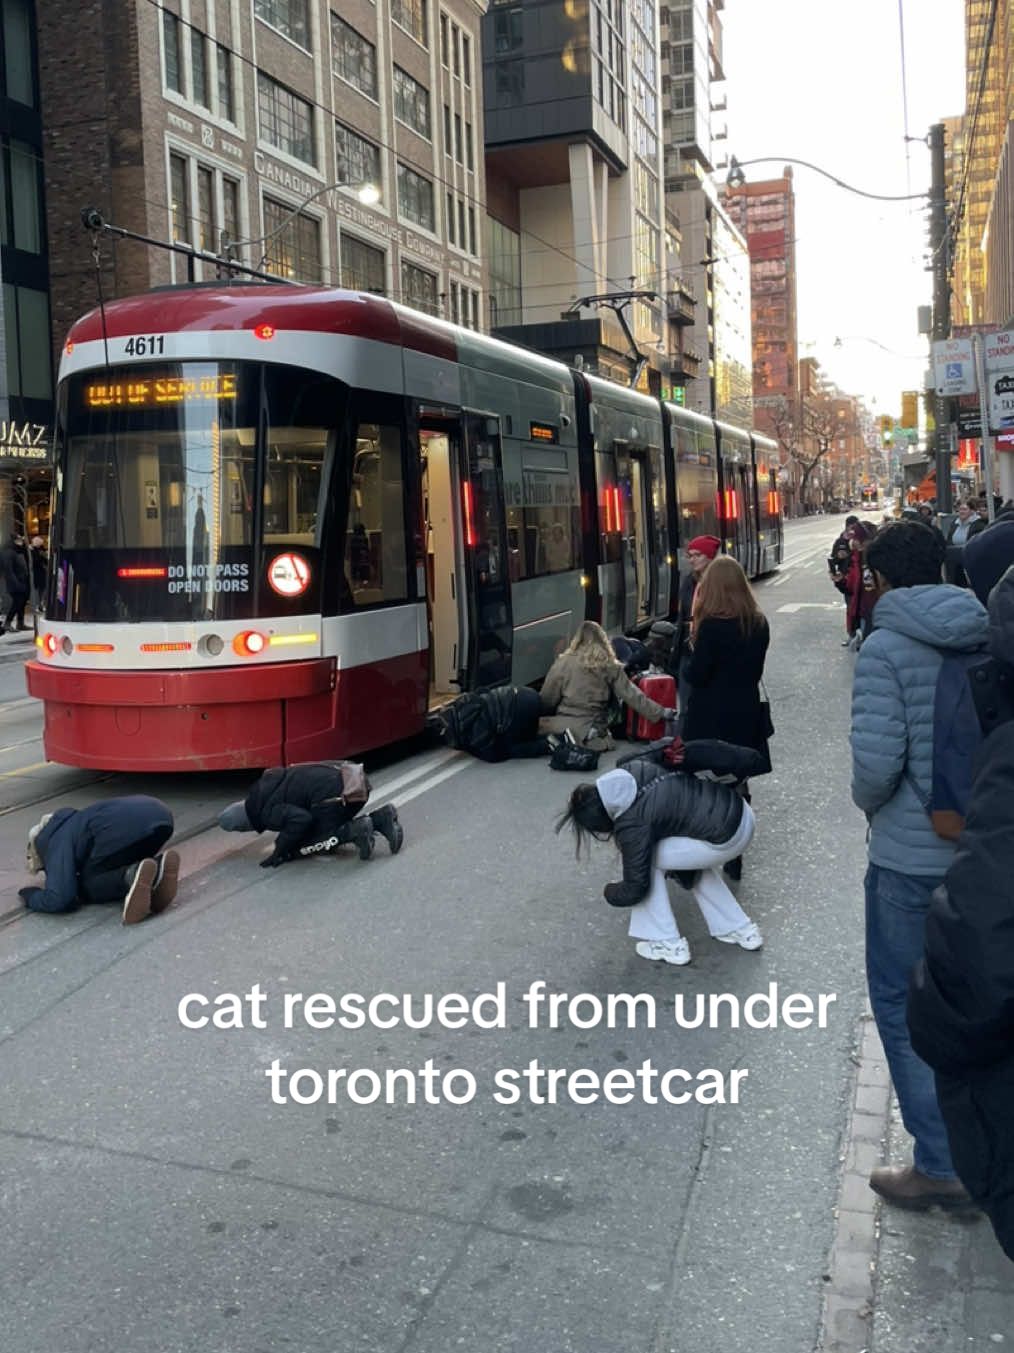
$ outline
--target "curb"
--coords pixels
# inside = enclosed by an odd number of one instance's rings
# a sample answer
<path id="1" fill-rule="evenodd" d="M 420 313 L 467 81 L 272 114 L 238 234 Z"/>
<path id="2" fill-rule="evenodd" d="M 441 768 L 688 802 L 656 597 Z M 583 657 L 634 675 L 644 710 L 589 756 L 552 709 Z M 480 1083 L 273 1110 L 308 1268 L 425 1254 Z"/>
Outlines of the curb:
<path id="1" fill-rule="evenodd" d="M 867 1013 L 860 1022 L 857 1068 L 848 1122 L 844 1138 L 843 1170 L 836 1209 L 836 1224 L 827 1271 L 823 1275 L 826 1286 L 815 1353 L 869 1353 L 871 1335 L 876 1265 L 879 1243 L 878 1199 L 868 1185 L 870 1171 L 882 1162 L 889 1123 L 891 1088 L 887 1064 L 872 1014 Z"/>

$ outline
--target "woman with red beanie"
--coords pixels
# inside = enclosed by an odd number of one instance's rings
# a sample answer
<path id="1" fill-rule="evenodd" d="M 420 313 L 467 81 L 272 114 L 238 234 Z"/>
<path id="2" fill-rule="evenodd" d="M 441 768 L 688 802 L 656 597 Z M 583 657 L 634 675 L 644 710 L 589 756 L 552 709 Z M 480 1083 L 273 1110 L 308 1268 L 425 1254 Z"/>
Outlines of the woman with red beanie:
<path id="1" fill-rule="evenodd" d="M 679 710 L 685 713 L 689 699 L 690 689 L 687 673 L 691 657 L 690 635 L 694 596 L 699 582 L 708 566 L 721 549 L 721 539 L 712 535 L 701 535 L 691 539 L 687 546 L 689 569 L 680 582 L 676 622 L 677 626 L 677 691 Z"/>

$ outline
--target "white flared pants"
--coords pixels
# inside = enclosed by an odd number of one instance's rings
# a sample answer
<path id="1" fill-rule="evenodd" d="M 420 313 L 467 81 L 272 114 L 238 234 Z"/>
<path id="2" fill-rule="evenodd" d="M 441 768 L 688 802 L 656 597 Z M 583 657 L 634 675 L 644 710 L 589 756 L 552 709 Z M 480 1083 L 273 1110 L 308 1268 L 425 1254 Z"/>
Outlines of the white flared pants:
<path id="1" fill-rule="evenodd" d="M 651 890 L 645 900 L 630 909 L 629 935 L 635 939 L 673 942 L 681 938 L 671 905 L 665 874 L 666 870 L 700 870 L 700 877 L 692 892 L 712 936 L 724 934 L 750 924 L 750 920 L 723 879 L 721 869 L 723 864 L 743 854 L 753 837 L 756 822 L 750 805 L 744 802 L 742 820 L 736 832 L 728 842 L 719 845 L 688 837 L 666 837 L 656 844 Z"/>

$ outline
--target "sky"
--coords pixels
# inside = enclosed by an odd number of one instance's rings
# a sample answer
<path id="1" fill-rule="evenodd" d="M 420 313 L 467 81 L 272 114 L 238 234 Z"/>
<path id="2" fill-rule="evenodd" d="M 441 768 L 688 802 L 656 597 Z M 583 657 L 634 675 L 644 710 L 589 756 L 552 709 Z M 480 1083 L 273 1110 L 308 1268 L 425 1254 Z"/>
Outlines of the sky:
<path id="1" fill-rule="evenodd" d="M 771 156 L 806 159 L 859 189 L 882 194 L 922 193 L 929 187 L 929 150 L 921 140 L 906 147 L 899 0 L 726 0 L 723 16 L 729 154 L 741 161 Z M 798 331 L 801 357 L 815 356 L 845 392 L 863 397 L 876 413 L 900 414 L 900 391 L 923 388 L 928 361 L 928 340 L 918 334 L 917 308 L 932 301 L 932 275 L 925 271 L 927 214 L 924 202 L 878 203 L 844 191 L 807 169 L 795 166 Z M 924 139 L 932 123 L 964 111 L 964 0 L 903 0 L 908 134 Z M 748 182 L 780 175 L 783 159 L 744 169 Z"/>

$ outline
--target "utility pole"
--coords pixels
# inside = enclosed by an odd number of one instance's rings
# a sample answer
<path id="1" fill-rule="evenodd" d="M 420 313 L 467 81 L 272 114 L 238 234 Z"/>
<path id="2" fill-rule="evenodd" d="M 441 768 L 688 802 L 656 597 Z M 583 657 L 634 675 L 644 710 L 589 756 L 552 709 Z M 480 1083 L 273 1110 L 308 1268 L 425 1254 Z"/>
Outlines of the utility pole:
<path id="1" fill-rule="evenodd" d="M 945 127 L 939 122 L 930 127 L 931 175 L 929 238 L 931 252 L 933 280 L 932 341 L 942 341 L 950 338 L 950 290 L 949 275 L 950 247 L 945 190 Z M 936 394 L 934 401 L 935 433 L 934 438 L 938 514 L 952 513 L 950 402 L 949 397 Z"/>

